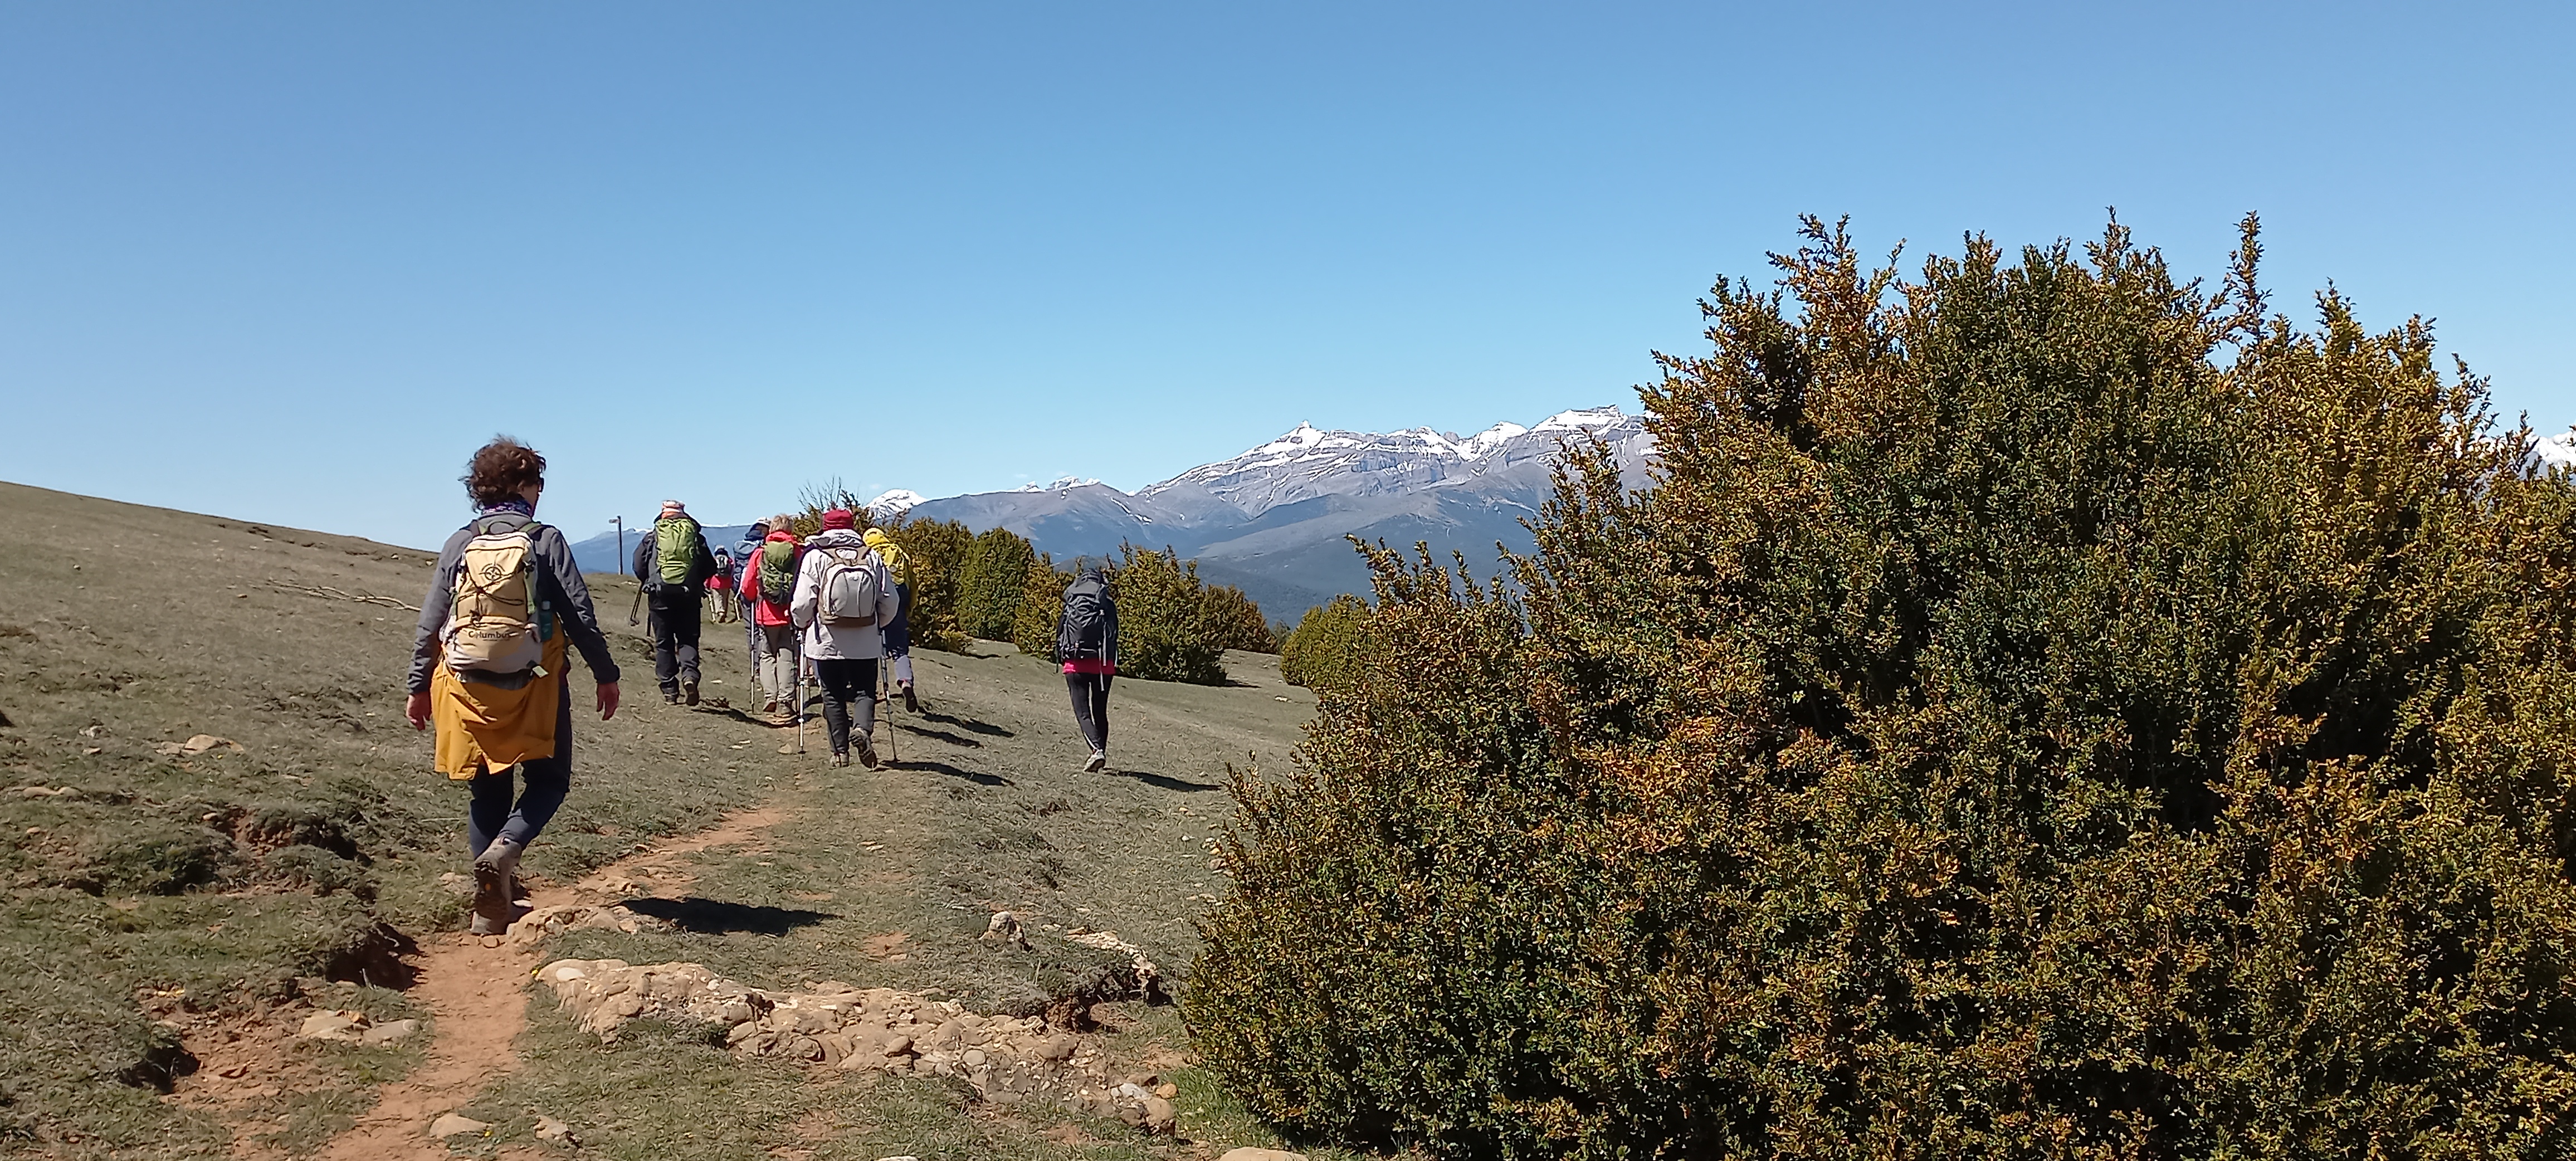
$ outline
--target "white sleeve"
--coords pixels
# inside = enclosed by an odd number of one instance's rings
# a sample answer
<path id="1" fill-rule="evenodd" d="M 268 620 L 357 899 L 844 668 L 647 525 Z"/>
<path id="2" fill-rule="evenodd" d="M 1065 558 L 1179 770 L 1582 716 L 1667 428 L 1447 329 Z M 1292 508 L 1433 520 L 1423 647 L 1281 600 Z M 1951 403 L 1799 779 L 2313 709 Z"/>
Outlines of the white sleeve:
<path id="1" fill-rule="evenodd" d="M 819 599 L 820 572 L 816 566 L 821 556 L 819 552 L 809 549 L 800 563 L 799 572 L 790 607 L 790 620 L 800 628 L 808 626 L 815 620 Z"/>

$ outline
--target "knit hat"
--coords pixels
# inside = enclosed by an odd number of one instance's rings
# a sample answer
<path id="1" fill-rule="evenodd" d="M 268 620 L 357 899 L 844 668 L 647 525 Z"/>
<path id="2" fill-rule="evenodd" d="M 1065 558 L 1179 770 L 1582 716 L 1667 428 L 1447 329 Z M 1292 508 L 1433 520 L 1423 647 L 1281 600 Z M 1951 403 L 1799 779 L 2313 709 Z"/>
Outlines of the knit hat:
<path id="1" fill-rule="evenodd" d="M 835 508 L 822 513 L 822 524 L 825 529 L 834 529 L 847 530 L 855 528 L 855 514 L 848 509 Z"/>
<path id="2" fill-rule="evenodd" d="M 664 500 L 661 506 L 661 517 L 665 518 L 686 515 L 685 505 L 681 502 L 676 500 Z"/>

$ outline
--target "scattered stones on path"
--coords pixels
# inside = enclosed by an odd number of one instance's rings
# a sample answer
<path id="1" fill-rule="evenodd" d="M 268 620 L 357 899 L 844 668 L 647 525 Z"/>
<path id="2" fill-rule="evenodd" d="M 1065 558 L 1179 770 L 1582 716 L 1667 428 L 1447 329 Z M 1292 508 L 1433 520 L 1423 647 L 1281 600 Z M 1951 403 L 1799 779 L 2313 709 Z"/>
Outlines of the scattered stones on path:
<path id="1" fill-rule="evenodd" d="M 1289 1151 L 1259 1147 L 1246 1146 L 1232 1149 L 1221 1155 L 1217 1161 L 1307 1161 L 1305 1155 Z"/>
<path id="2" fill-rule="evenodd" d="M 1091 1038 L 1049 1027 L 1044 1019 L 980 1015 L 951 1002 L 886 988 L 857 989 L 827 981 L 810 992 L 773 991 L 745 986 L 694 963 L 633 965 L 621 960 L 563 960 L 550 963 L 535 973 L 575 1021 L 607 1042 L 628 1019 L 655 1017 L 682 1023 L 730 1024 L 725 1043 L 737 1057 L 772 1056 L 832 1069 L 955 1078 L 971 1086 L 980 1098 L 1000 1106 L 1045 1100 L 1160 1134 L 1172 1131 L 1177 1117 L 1159 1077 L 1145 1076 L 1112 1085 L 1107 1052 Z"/>
<path id="3" fill-rule="evenodd" d="M 582 1142 L 567 1123 L 553 1117 L 540 1115 L 535 1118 L 533 1135 L 542 1141 L 576 1147 Z"/>
<path id="4" fill-rule="evenodd" d="M 558 904 L 537 907 L 525 913 L 512 925 L 509 940 L 522 945 L 532 945 L 569 930 L 592 929 L 614 930 L 633 935 L 649 931 L 667 933 L 677 929 L 665 920 L 636 913 L 621 905 Z"/>

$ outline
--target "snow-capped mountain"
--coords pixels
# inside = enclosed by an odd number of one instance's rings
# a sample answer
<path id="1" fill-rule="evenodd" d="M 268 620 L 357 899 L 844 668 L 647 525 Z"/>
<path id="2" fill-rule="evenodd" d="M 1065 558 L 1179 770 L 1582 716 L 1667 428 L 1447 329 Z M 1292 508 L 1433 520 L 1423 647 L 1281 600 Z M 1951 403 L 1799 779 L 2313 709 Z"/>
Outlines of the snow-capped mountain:
<path id="1" fill-rule="evenodd" d="M 1610 407 L 1560 412 L 1530 429 L 1505 421 L 1467 438 L 1423 426 L 1385 434 L 1341 430 L 1321 431 L 1307 424 L 1225 461 L 1204 465 L 1138 491 L 1145 500 L 1188 486 L 1203 488 L 1255 517 L 1275 506 L 1326 495 L 1367 496 L 1412 492 L 1475 481 L 1499 468 L 1549 459 L 1567 437 L 1588 433 L 1621 452 L 1623 461 L 1649 453 L 1652 443 L 1639 420 Z"/>
<path id="2" fill-rule="evenodd" d="M 1464 551 L 1481 567 L 1491 567 L 1496 543 L 1524 551 L 1531 541 L 1521 524 L 1546 497 L 1551 466 L 1566 440 L 1588 435 L 1606 444 L 1632 483 L 1641 483 L 1654 443 L 1640 421 L 1614 406 L 1562 412 L 1527 427 L 1506 421 L 1469 436 L 1422 427 L 1384 434 L 1300 426 L 1229 459 L 1207 464 L 1130 493 L 1077 477 L 1008 491 L 922 501 L 910 510 L 914 518 L 956 520 L 976 530 L 1010 527 L 1062 561 L 1111 553 L 1123 541 L 1146 547 L 1171 547 L 1199 561 L 1203 576 L 1241 587 L 1275 618 L 1293 619 L 1338 592 L 1368 592 L 1367 570 L 1345 536 L 1403 547 L 1428 541 L 1436 552 Z"/>
<path id="3" fill-rule="evenodd" d="M 1032 482 L 1022 485 L 1014 491 L 1022 493 L 1059 492 L 1082 486 L 1096 485 L 1101 482 L 1095 478 L 1083 478 L 1070 475 L 1064 475 L 1053 481 L 1045 483 Z"/>
<path id="4" fill-rule="evenodd" d="M 894 489 L 885 492 L 868 501 L 865 507 L 873 520 L 883 521 L 902 515 L 925 500 L 920 494 L 906 489 Z"/>
<path id="5" fill-rule="evenodd" d="M 2576 429 L 2537 440 L 2531 450 L 2531 457 L 2542 469 L 2562 467 L 2576 469 Z"/>

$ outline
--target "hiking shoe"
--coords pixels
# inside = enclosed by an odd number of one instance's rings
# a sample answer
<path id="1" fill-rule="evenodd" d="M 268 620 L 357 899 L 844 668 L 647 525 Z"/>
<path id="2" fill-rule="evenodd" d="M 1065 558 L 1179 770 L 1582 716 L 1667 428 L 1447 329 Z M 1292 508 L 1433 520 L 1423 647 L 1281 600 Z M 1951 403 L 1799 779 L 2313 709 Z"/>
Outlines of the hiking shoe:
<path id="1" fill-rule="evenodd" d="M 663 690 L 662 697 L 666 704 L 678 704 L 680 700 L 680 696 L 678 692 L 674 690 Z"/>
<path id="2" fill-rule="evenodd" d="M 829 765 L 835 767 L 847 767 L 850 763 L 849 755 L 845 752 L 836 752 L 829 756 Z"/>
<path id="3" fill-rule="evenodd" d="M 763 702 L 758 712 L 763 715 L 774 716 L 780 712 L 780 704 L 777 698 L 773 697 Z"/>
<path id="4" fill-rule="evenodd" d="M 506 838 L 495 838 L 473 862 L 474 885 L 472 933 L 479 935 L 496 935 L 505 933 L 516 916 L 512 891 L 515 869 L 522 846 Z"/>
<path id="5" fill-rule="evenodd" d="M 872 770 L 879 768 L 879 760 L 871 742 L 863 737 L 856 742 L 860 762 L 866 768 Z"/>
<path id="6" fill-rule="evenodd" d="M 902 686 L 902 693 L 905 706 L 907 712 L 918 714 L 921 710 L 914 690 L 911 684 L 907 683 Z"/>
<path id="7" fill-rule="evenodd" d="M 513 908 L 507 898 L 506 888 L 497 872 L 478 862 L 474 869 L 474 892 L 469 928 L 470 933 L 478 936 L 504 934 L 511 920 Z"/>
<path id="8" fill-rule="evenodd" d="M 1094 751 L 1083 767 L 1084 772 L 1098 773 L 1105 770 L 1107 760 L 1105 751 Z"/>
<path id="9" fill-rule="evenodd" d="M 685 705 L 694 706 L 699 705 L 700 699 L 699 688 L 697 682 L 687 682 L 682 687 L 682 698 Z"/>

